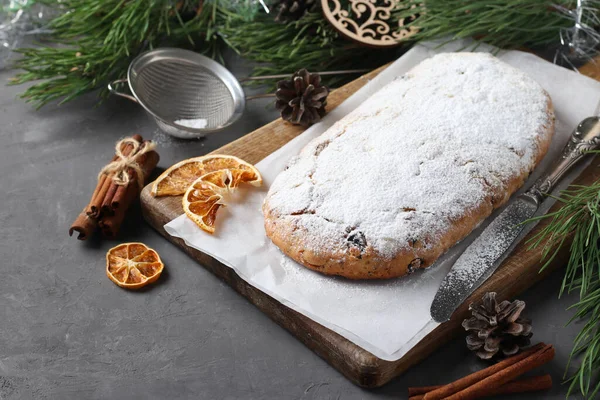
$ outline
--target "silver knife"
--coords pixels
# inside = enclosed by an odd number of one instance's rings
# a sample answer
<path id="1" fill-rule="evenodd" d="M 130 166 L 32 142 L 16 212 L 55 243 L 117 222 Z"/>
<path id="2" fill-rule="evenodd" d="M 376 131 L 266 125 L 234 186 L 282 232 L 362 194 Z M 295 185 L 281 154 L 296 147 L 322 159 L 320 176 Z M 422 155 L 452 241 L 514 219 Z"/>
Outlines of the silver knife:
<path id="1" fill-rule="evenodd" d="M 539 179 L 524 193 L 520 195 L 496 217 L 461 255 L 441 284 L 432 303 L 430 311 L 431 315 L 436 322 L 444 322 L 450 319 L 451 315 L 484 281 L 488 279 L 519 241 L 532 226 L 521 223 L 533 216 L 547 196 L 553 189 L 559 180 L 576 164 L 586 156 L 589 150 L 594 150 L 600 148 L 600 117 L 596 116 L 583 120 L 574 131 L 559 160 L 547 175 Z"/>

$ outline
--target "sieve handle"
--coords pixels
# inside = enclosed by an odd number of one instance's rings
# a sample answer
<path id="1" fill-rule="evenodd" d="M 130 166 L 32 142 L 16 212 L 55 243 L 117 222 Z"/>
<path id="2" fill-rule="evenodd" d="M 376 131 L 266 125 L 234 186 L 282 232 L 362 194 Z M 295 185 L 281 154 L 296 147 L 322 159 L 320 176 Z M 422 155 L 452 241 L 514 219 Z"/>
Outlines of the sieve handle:
<path id="1" fill-rule="evenodd" d="M 261 94 L 246 96 L 246 100 L 251 100 L 263 98 L 273 98 L 276 96 L 275 93 L 264 93 L 266 94 Z"/>
<path id="2" fill-rule="evenodd" d="M 138 103 L 137 99 L 133 96 L 129 94 L 121 92 L 120 92 L 114 87 L 117 85 L 123 84 L 124 83 L 128 83 L 128 79 L 124 78 L 125 79 L 120 79 L 110 82 L 107 87 L 110 92 L 121 97 L 127 98 L 128 99 L 136 103 Z"/>

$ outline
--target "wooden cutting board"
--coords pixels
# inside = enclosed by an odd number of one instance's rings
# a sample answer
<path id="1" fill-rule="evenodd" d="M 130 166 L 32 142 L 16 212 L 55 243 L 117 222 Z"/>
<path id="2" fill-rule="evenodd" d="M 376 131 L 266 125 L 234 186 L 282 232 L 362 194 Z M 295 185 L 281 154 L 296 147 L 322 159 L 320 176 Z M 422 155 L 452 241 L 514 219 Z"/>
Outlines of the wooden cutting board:
<path id="1" fill-rule="evenodd" d="M 364 387 L 377 387 L 386 383 L 423 359 L 462 330 L 460 324 L 468 313 L 468 303 L 479 300 L 486 291 L 497 291 L 500 300 L 512 298 L 533 285 L 554 269 L 564 264 L 567 253 L 565 247 L 552 265 L 543 274 L 539 274 L 541 255 L 539 250 L 528 250 L 526 245 L 520 244 L 497 270 L 454 314 L 450 321 L 439 326 L 399 360 L 392 362 L 382 360 L 339 335 L 297 312 L 290 309 L 244 281 L 232 270 L 209 256 L 187 246 L 181 239 L 173 238 L 164 231 L 163 226 L 182 214 L 181 197 L 152 198 L 149 185 L 144 188 L 141 197 L 142 210 L 147 221 L 166 238 L 183 249 L 195 260 L 227 283 L 275 321 L 290 332 L 353 382 Z M 237 156 L 251 163 L 256 163 L 301 133 L 303 129 L 278 119 L 235 141 L 214 152 Z M 383 70 L 384 66 L 363 76 L 331 93 L 328 102 L 328 110 L 332 110 Z M 584 185 L 589 184 L 600 178 L 600 158 L 596 158 L 574 183 Z M 588 64 L 581 72 L 600 80 L 600 66 Z M 541 223 L 527 237 L 534 235 L 546 224 Z M 560 206 L 555 204 L 553 210 Z"/>

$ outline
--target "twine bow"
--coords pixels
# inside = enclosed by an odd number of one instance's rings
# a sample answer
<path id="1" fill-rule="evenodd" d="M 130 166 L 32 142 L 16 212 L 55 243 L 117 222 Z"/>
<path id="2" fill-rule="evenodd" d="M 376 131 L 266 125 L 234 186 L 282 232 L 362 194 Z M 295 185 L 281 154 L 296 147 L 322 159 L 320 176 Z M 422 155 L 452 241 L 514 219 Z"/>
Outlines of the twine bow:
<path id="1" fill-rule="evenodd" d="M 132 138 L 125 138 L 116 143 L 115 153 L 118 159 L 103 167 L 98 176 L 99 180 L 104 175 L 109 175 L 113 174 L 111 179 L 116 185 L 123 186 L 127 186 L 131 179 L 127 169 L 131 168 L 136 173 L 136 181 L 141 192 L 144 185 L 144 175 L 138 160 L 145 154 L 155 149 L 156 144 L 151 141 L 141 143 Z M 122 153 L 122 148 L 129 144 L 133 147 L 127 156 Z"/>

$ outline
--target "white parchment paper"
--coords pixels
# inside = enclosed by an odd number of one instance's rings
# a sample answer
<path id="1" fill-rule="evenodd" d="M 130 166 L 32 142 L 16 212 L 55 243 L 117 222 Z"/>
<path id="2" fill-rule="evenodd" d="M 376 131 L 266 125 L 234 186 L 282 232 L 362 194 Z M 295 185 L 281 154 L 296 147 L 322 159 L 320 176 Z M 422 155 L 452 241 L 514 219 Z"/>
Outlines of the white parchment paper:
<path id="1" fill-rule="evenodd" d="M 438 325 L 430 317 L 429 308 L 441 281 L 459 254 L 487 223 L 482 224 L 473 234 L 448 252 L 431 268 L 400 279 L 384 281 L 354 281 L 324 276 L 301 266 L 285 256 L 266 237 L 263 226 L 262 202 L 270 185 L 292 156 L 296 155 L 307 142 L 324 132 L 328 127 L 354 109 L 372 94 L 394 78 L 403 74 L 423 60 L 439 52 L 460 51 L 473 43 L 463 41 L 447 44 L 442 47 L 435 43 L 416 46 L 328 115 L 323 120 L 257 164 L 264 178 L 263 189 L 241 188 L 236 199 L 218 213 L 216 234 L 212 236 L 202 231 L 190 220 L 183 215 L 167 224 L 165 228 L 169 234 L 183 239 L 190 246 L 210 255 L 236 271 L 244 280 L 286 305 L 336 332 L 382 359 L 391 361 L 399 359 Z M 552 64 L 528 53 L 510 51 L 497 54 L 499 58 L 531 75 L 551 94 L 557 117 L 557 130 L 549 153 L 525 186 L 536 179 L 560 153 L 574 127 L 583 119 L 593 114 L 600 99 L 600 83 L 596 81 Z M 494 51 L 492 47 L 478 46 L 477 51 Z M 560 188 L 566 187 L 575 174 L 563 181 Z M 353 161 L 350 153 L 347 160 Z"/>

